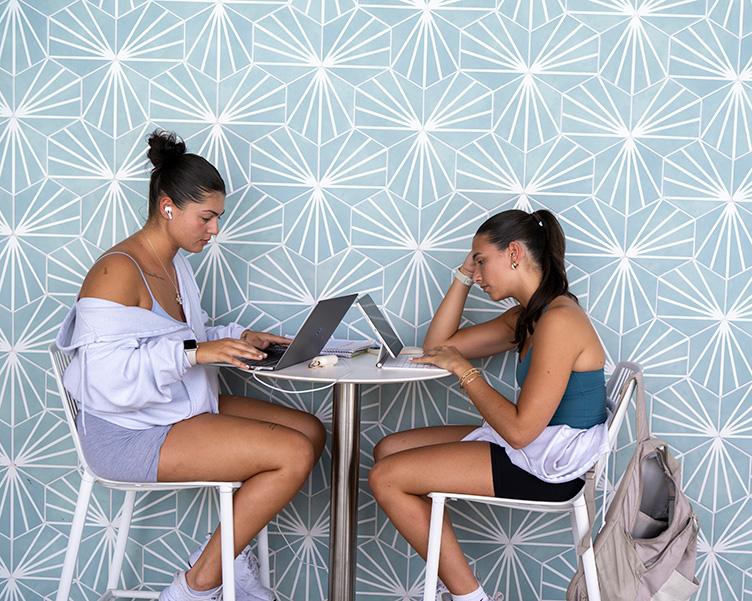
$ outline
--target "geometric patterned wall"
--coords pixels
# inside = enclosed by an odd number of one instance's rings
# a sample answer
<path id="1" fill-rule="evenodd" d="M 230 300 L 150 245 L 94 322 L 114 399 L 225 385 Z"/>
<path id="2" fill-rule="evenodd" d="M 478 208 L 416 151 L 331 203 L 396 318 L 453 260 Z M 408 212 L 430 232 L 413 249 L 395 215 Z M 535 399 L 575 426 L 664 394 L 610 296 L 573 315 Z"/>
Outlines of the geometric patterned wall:
<path id="1" fill-rule="evenodd" d="M 45 350 L 96 255 L 139 227 L 146 217 L 146 136 L 156 125 L 175 130 L 222 171 L 229 189 L 221 233 L 203 254 L 192 257 L 209 314 L 219 322 L 238 320 L 260 329 L 293 332 L 316 298 L 352 291 L 372 291 L 409 345 L 419 343 L 475 228 L 488 214 L 511 207 L 553 209 L 568 234 L 568 268 L 574 290 L 589 311 L 607 350 L 609 370 L 620 358 L 640 361 L 646 368 L 654 432 L 665 438 L 684 465 L 684 482 L 701 518 L 698 600 L 752 600 L 752 359 L 752 2 L 748 0 L 295 0 L 287 1 L 4 0 L 0 10 L 0 601 L 44 599 L 54 592 L 80 480 Z M 462 423 L 478 419 L 454 382 L 363 389 L 362 475 L 357 582 L 359 600 L 418 600 L 423 564 L 377 509 L 365 482 L 373 445 L 387 433 L 425 424 Z M 481 511 L 458 504 L 454 513 L 460 538 L 489 590 L 502 590 L 509 599 L 561 599 L 574 562 L 565 522 L 519 513 Z M 270 527 L 275 583 L 281 600 L 321 600 L 327 596 L 328 452 L 305 488 Z M 149 587 L 163 586 L 214 521 L 213 497 L 182 493 L 144 496 L 137 506 L 125 570 L 127 584 L 142 578 Z M 98 490 L 86 528 L 72 599 L 94 599 L 104 587 L 121 497 Z M 274 401 L 308 409 L 331 421 L 330 399 L 322 394 L 274 395 Z M 499 390 L 513 395 L 513 356 L 487 361 L 482 367 Z M 475 289 L 465 315 L 471 323 L 491 318 L 501 309 Z M 226 372 L 223 385 L 268 399 L 270 394 Z M 361 319 L 352 311 L 340 335 L 366 333 Z"/>

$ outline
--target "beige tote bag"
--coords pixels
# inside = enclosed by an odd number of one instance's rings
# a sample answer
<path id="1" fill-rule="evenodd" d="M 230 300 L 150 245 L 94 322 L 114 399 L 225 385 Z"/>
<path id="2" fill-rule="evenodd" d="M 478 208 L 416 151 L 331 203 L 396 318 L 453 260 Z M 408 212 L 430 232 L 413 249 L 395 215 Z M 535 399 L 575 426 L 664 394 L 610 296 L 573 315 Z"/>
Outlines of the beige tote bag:
<path id="1" fill-rule="evenodd" d="M 608 508 L 605 525 L 594 541 L 594 551 L 602 601 L 687 601 L 700 586 L 695 578 L 695 570 L 698 522 L 689 502 L 681 488 L 681 471 L 678 462 L 670 455 L 666 443 L 650 435 L 646 414 L 643 377 L 641 371 L 635 375 L 636 401 L 637 444 L 632 458 Z M 581 565 L 567 590 L 566 601 L 584 601 L 588 599 Z"/>

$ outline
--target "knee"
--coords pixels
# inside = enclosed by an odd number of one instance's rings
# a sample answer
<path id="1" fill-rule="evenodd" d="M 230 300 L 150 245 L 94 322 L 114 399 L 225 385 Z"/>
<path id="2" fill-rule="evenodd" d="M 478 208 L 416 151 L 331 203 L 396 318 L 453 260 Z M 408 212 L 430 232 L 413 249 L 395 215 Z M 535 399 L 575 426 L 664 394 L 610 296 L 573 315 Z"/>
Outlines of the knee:
<path id="1" fill-rule="evenodd" d="M 375 498 L 380 503 L 387 495 L 390 489 L 394 487 L 394 475 L 392 467 L 388 461 L 378 461 L 369 472 L 368 481 Z"/>
<path id="2" fill-rule="evenodd" d="M 314 451 L 316 460 L 319 458 L 326 444 L 327 433 L 325 427 L 318 417 L 311 415 L 310 422 L 311 420 L 311 434 L 310 438 Z"/>
<path id="3" fill-rule="evenodd" d="M 306 436 L 297 432 L 291 432 L 284 445 L 285 449 L 284 455 L 285 459 L 284 469 L 294 478 L 298 478 L 304 480 L 308 477 L 318 456 L 311 440 Z"/>
<path id="4" fill-rule="evenodd" d="M 398 451 L 398 447 L 395 436 L 396 435 L 392 434 L 385 437 L 375 445 L 373 452 L 373 457 L 375 462 L 377 463 L 386 457 Z"/>

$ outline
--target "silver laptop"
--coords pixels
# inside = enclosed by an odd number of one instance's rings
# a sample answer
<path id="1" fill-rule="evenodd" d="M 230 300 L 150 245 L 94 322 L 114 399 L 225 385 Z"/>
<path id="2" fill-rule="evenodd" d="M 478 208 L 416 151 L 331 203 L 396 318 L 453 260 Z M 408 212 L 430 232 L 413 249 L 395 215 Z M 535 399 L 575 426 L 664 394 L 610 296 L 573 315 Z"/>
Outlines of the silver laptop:
<path id="1" fill-rule="evenodd" d="M 416 355 L 400 355 L 404 345 L 389 322 L 386 316 L 375 303 L 369 294 L 362 294 L 358 300 L 358 305 L 367 320 L 373 328 L 382 345 L 376 367 L 387 369 L 437 370 L 445 371 L 433 365 L 410 362 L 410 358 Z"/>
<path id="2" fill-rule="evenodd" d="M 263 360 L 240 359 L 247 364 L 249 370 L 258 371 L 277 371 L 298 363 L 308 361 L 319 354 L 357 297 L 357 293 L 319 301 L 310 313 L 291 343 L 287 345 L 272 345 L 263 351 L 268 355 Z"/>

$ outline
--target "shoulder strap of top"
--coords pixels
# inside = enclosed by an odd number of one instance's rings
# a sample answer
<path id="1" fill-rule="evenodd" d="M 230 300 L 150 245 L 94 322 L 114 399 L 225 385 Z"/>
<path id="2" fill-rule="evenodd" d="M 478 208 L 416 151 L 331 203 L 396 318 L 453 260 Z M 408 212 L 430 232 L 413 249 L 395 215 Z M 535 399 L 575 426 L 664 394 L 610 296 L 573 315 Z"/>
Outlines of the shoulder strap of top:
<path id="1" fill-rule="evenodd" d="M 98 261 L 107 256 L 114 255 L 122 255 L 128 257 L 136 266 L 140 274 L 148 292 L 152 298 L 152 302 L 156 300 L 154 295 L 151 290 L 147 280 L 143 271 L 141 267 L 134 257 L 122 251 L 111 251 L 99 257 Z"/>

